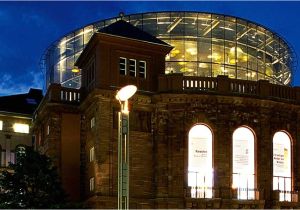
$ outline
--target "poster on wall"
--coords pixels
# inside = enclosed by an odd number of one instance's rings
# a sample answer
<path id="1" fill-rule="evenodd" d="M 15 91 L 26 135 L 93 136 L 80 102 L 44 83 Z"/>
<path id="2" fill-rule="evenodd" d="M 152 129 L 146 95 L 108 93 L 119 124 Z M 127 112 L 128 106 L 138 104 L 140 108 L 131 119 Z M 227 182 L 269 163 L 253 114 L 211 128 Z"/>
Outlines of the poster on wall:
<path id="1" fill-rule="evenodd" d="M 242 173 L 249 169 L 249 165 L 250 167 L 249 160 L 249 147 L 248 140 L 238 139 L 237 138 L 234 142 L 233 149 L 233 165 L 234 173 Z"/>
<path id="2" fill-rule="evenodd" d="M 289 157 L 288 148 L 286 148 L 284 144 L 274 143 L 273 146 L 273 165 L 274 175 L 277 176 L 288 176 L 290 175 L 289 170 Z"/>
<path id="3" fill-rule="evenodd" d="M 191 137 L 189 141 L 189 170 L 191 170 L 197 172 L 202 172 L 210 165 L 208 156 L 212 154 L 208 154 L 209 151 L 208 144 L 209 146 L 208 141 L 210 141 L 206 138 L 195 137 Z"/>

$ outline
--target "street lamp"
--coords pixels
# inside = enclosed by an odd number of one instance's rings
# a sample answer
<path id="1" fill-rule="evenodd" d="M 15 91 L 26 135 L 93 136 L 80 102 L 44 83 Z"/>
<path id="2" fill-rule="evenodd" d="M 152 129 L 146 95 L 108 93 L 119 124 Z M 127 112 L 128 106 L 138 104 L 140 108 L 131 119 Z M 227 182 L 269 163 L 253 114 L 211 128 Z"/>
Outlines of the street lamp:
<path id="1" fill-rule="evenodd" d="M 119 102 L 121 106 L 121 110 L 118 114 L 118 209 L 129 209 L 129 118 L 128 99 L 134 95 L 137 90 L 137 87 L 133 85 L 127 85 L 119 90 L 116 95 L 116 98 Z"/>

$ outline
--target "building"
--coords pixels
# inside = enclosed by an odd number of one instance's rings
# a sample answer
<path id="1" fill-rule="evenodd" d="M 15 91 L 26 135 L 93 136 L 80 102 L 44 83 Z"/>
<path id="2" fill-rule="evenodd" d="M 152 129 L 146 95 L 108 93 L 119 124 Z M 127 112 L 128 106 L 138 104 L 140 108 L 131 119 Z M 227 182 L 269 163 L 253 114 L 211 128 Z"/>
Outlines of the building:
<path id="1" fill-rule="evenodd" d="M 291 48 L 281 37 L 262 26 L 238 18 L 221 15 L 186 12 L 163 12 L 132 15 L 98 22 L 93 25 L 107 22 L 89 40 L 81 52 L 88 29 L 77 30 L 73 35 L 58 42 L 60 47 L 49 47 L 46 61 L 49 86 L 46 95 L 35 113 L 34 132 L 37 137 L 37 148 L 53 158 L 59 169 L 63 185 L 73 200 L 82 200 L 91 208 L 117 208 L 117 139 L 118 125 L 117 116 L 120 106 L 115 97 L 117 90 L 126 84 L 135 84 L 139 89 L 130 101 L 130 208 L 299 208 L 298 195 L 300 184 L 299 155 L 300 109 L 300 87 L 290 87 L 293 70 L 294 59 Z M 63 66 L 67 67 L 68 57 L 77 57 L 75 65 L 79 68 L 71 70 L 53 69 Z M 72 47 L 81 46 L 76 50 L 67 46 L 72 43 Z M 52 57 L 53 48 L 56 53 L 56 60 Z"/>
<path id="2" fill-rule="evenodd" d="M 36 89 L 30 89 L 28 93 L 15 95 L 5 96 L 0 97 L 0 149 L 1 153 L 0 157 L 1 167 L 2 169 L 7 167 L 10 163 L 14 163 L 18 152 L 24 152 L 25 148 L 24 146 L 35 146 L 35 139 L 32 135 L 31 128 L 33 114 L 43 97 L 42 90 Z"/>

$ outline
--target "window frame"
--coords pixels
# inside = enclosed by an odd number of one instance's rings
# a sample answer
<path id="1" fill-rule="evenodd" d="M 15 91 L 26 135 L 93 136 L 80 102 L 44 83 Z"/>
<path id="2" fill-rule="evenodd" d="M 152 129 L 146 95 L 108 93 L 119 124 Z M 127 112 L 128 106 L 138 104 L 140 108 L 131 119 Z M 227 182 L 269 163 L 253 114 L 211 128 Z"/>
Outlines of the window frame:
<path id="1" fill-rule="evenodd" d="M 147 75 L 147 62 L 143 60 L 139 60 L 139 77 L 145 79 L 146 79 Z M 141 63 L 144 63 L 144 65 L 142 68 Z M 140 70 L 143 69 L 143 71 Z"/>
<path id="2" fill-rule="evenodd" d="M 90 146 L 89 153 L 89 162 L 91 162 L 95 161 L 95 148 L 93 145 L 91 148 Z"/>
<path id="3" fill-rule="evenodd" d="M 92 192 L 95 190 L 95 178 L 94 177 L 90 177 L 89 182 L 89 191 Z"/>
<path id="4" fill-rule="evenodd" d="M 95 126 L 96 122 L 95 121 L 95 117 L 92 117 L 90 120 L 90 127 L 92 130 Z"/>
<path id="5" fill-rule="evenodd" d="M 293 141 L 291 136 L 288 132 L 284 130 L 280 130 L 275 132 L 272 139 L 272 181 L 273 185 L 272 190 L 275 191 L 279 191 L 279 201 L 290 202 L 292 201 L 293 181 Z M 275 177 L 274 164 L 274 142 L 276 134 L 280 134 L 278 133 L 282 133 L 287 136 L 289 141 L 287 142 L 289 147 L 289 159 L 290 157 L 289 166 L 289 176 L 282 176 L 276 175 Z M 284 190 L 278 188 L 280 188 L 280 180 L 281 180 L 283 179 L 284 187 L 283 185 Z M 289 180 L 290 182 L 290 189 L 287 189 L 286 184 L 286 180 Z M 276 176 L 277 178 L 278 185 L 275 185 L 274 185 L 275 179 Z M 277 138 L 276 141 L 278 141 Z M 276 186 L 278 187 L 276 188 L 275 186 Z"/>
<path id="6" fill-rule="evenodd" d="M 129 76 L 136 77 L 137 64 L 136 66 L 137 63 L 137 60 L 132 58 L 131 57 L 128 61 L 128 68 Z M 133 64 L 129 63 L 132 61 L 135 63 Z M 131 69 L 132 66 L 134 69 Z"/>
<path id="7" fill-rule="evenodd" d="M 127 58 L 123 57 L 119 57 L 119 74 L 121 75 L 125 75 L 123 76 L 127 75 Z M 122 70 L 121 65 L 124 65 L 124 67 Z M 124 62 L 124 63 L 120 61 L 123 60 Z M 122 73 L 123 72 L 125 73 Z"/>
<path id="8" fill-rule="evenodd" d="M 248 126 L 243 125 L 238 127 L 233 131 L 231 140 L 232 144 L 231 148 L 232 150 L 232 158 L 231 156 L 232 166 L 231 174 L 232 180 L 232 188 L 237 190 L 237 199 L 240 200 L 255 200 L 256 198 L 256 194 L 255 192 L 257 184 L 257 150 L 256 145 L 257 139 L 256 134 L 253 129 Z M 240 178 L 241 174 L 234 171 L 234 136 L 236 131 L 241 128 L 244 128 L 251 132 L 253 136 L 253 146 L 252 144 L 253 150 L 253 174 L 245 174 L 244 176 L 242 173 L 242 178 L 243 180 L 245 175 L 247 178 L 247 184 L 248 186 L 248 178 L 249 176 L 253 176 L 253 190 L 252 188 L 247 186 L 246 188 L 246 198 L 242 197 L 245 196 L 241 193 L 244 193 L 239 189 L 244 189 L 244 187 L 240 186 L 235 186 L 234 181 L 234 175 L 239 175 Z M 250 192 L 253 191 L 253 195 L 249 195 L 249 191 Z M 247 139 L 248 141 L 250 140 L 248 139 Z"/>
<path id="9" fill-rule="evenodd" d="M 188 172 L 187 176 L 187 180 L 188 186 L 189 184 L 189 178 L 192 177 L 193 173 L 197 173 L 193 176 L 196 177 L 196 186 L 189 186 L 191 188 L 191 197 L 194 198 L 213 198 L 214 196 L 213 192 L 214 184 L 214 172 L 213 174 L 214 166 L 214 135 L 213 131 L 209 125 L 202 123 L 197 123 L 192 126 L 189 130 L 188 135 L 188 158 L 187 162 L 188 168 L 187 172 Z M 193 137 L 195 138 L 195 136 L 191 134 L 191 131 L 198 126 L 204 126 L 210 133 L 210 137 L 209 141 L 211 145 L 206 148 L 211 148 L 211 155 L 210 159 L 211 163 L 211 170 L 212 168 L 211 175 L 211 183 L 207 184 L 204 182 L 204 188 L 198 184 L 197 180 L 199 176 L 200 181 L 203 177 L 205 181 L 205 178 L 207 174 L 203 176 L 203 174 L 197 174 L 200 172 L 194 172 L 190 171 L 190 150 L 191 142 L 190 142 Z M 200 137 L 196 136 L 202 140 L 202 139 L 207 136 L 202 135 Z"/>

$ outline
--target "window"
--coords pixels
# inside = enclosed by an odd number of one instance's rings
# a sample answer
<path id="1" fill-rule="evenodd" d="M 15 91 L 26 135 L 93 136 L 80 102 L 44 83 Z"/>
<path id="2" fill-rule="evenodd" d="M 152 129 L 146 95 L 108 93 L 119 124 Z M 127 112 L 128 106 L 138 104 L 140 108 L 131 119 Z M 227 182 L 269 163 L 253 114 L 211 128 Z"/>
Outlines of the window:
<path id="1" fill-rule="evenodd" d="M 207 126 L 202 124 L 194 125 L 189 132 L 188 149 L 188 184 L 191 188 L 191 198 L 212 198 L 213 177 L 212 156 L 213 153 L 212 148 L 212 132 Z"/>
<path id="2" fill-rule="evenodd" d="M 95 117 L 93 117 L 92 119 L 91 117 L 90 126 L 92 129 L 95 125 Z"/>
<path id="3" fill-rule="evenodd" d="M 291 184 L 292 186 L 291 179 L 291 139 L 288 134 L 282 131 L 278 131 L 280 132 L 276 132 L 273 138 L 273 190 L 278 190 L 280 191 L 279 196 L 279 200 L 282 201 L 291 201 L 291 189 L 292 191 Z"/>
<path id="4" fill-rule="evenodd" d="M 16 147 L 15 152 L 15 160 L 16 162 L 20 159 L 18 158 L 25 156 L 26 152 L 26 150 L 25 146 L 20 145 Z"/>
<path id="5" fill-rule="evenodd" d="M 91 147 L 89 153 L 89 161 L 91 162 L 95 160 L 95 151 L 94 147 Z"/>
<path id="6" fill-rule="evenodd" d="M 89 181 L 89 185 L 90 191 L 94 191 L 95 187 L 95 182 L 94 177 L 91 177 Z"/>
<path id="7" fill-rule="evenodd" d="M 129 74 L 130 76 L 134 76 L 135 78 L 136 74 L 136 60 L 134 59 L 129 59 Z"/>
<path id="8" fill-rule="evenodd" d="M 119 62 L 119 71 L 121 75 L 126 75 L 127 74 L 126 69 L 127 69 L 126 65 L 127 59 L 123 57 L 120 57 Z"/>
<path id="9" fill-rule="evenodd" d="M 142 78 L 146 78 L 146 61 L 139 61 L 139 77 Z"/>
<path id="10" fill-rule="evenodd" d="M 27 124 L 15 123 L 13 126 L 14 132 L 21 133 L 29 133 L 29 125 Z"/>
<path id="11" fill-rule="evenodd" d="M 239 127 L 234 131 L 233 136 L 233 152 L 232 156 L 233 160 L 233 175 L 232 188 L 237 189 L 237 193 L 238 199 L 255 199 L 255 164 L 254 147 L 254 143 L 255 139 L 254 134 L 249 128 L 245 127 Z"/>
<path id="12" fill-rule="evenodd" d="M 3 130 L 3 121 L 0 120 L 0 130 Z"/>
<path id="13" fill-rule="evenodd" d="M 51 134 L 50 133 L 50 126 L 48 124 L 47 129 L 47 135 Z"/>

